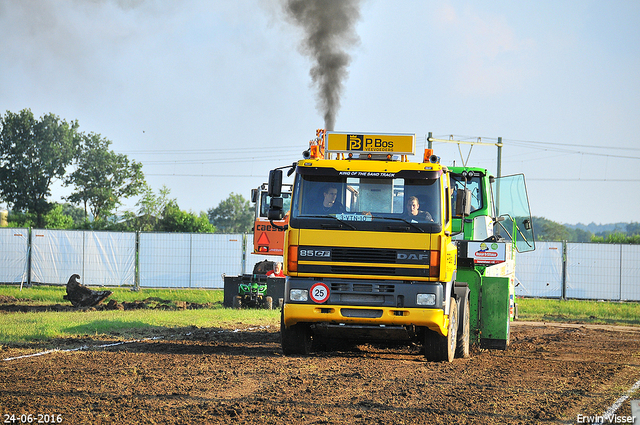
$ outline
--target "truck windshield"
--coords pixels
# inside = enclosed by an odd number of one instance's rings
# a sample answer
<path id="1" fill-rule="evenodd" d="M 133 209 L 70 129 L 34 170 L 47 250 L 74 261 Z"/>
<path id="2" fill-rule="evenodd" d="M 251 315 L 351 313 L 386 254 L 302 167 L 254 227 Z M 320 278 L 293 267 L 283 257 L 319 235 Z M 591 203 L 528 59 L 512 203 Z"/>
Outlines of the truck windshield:
<path id="1" fill-rule="evenodd" d="M 268 217 L 268 213 L 270 204 L 271 197 L 269 197 L 267 191 L 262 191 L 261 194 L 259 213 L 259 216 L 264 218 Z M 287 212 L 290 208 L 291 202 L 291 193 L 286 192 L 282 192 L 283 204 L 283 210 Z"/>
<path id="2" fill-rule="evenodd" d="M 350 228 L 356 228 L 360 230 L 388 230 L 389 222 L 393 221 L 396 226 L 405 222 L 403 229 L 415 228 L 419 231 L 426 231 L 419 225 L 436 224 L 441 225 L 441 197 L 438 179 L 416 178 L 418 179 L 378 177 L 357 177 L 314 175 L 299 175 L 296 179 L 291 214 L 292 219 L 319 218 L 335 218 L 339 221 L 348 223 Z M 375 223 L 386 223 L 386 227 L 375 228 Z"/>
<path id="3" fill-rule="evenodd" d="M 471 194 L 470 212 L 473 213 L 483 208 L 484 206 L 482 194 L 483 193 L 482 180 L 479 173 L 472 177 L 467 177 L 466 179 L 460 174 L 451 173 L 452 186 L 456 189 L 468 189 Z M 457 190 L 454 190 L 452 204 L 455 205 L 456 201 Z"/>

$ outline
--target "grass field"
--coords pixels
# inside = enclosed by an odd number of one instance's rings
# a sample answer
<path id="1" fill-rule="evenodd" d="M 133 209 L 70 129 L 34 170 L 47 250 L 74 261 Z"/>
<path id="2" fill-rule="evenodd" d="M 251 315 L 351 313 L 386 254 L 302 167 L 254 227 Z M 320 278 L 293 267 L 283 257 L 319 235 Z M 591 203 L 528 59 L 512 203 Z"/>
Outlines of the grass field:
<path id="1" fill-rule="evenodd" d="M 208 308 L 189 310 L 128 310 L 20 313 L 0 313 L 0 344 L 18 343 L 55 338 L 91 336 L 102 335 L 126 338 L 152 334 L 154 331 L 190 327 L 204 328 L 249 325 L 279 326 L 279 311 L 251 309 L 235 310 L 222 307 L 223 291 L 206 289 L 143 289 L 135 292 L 127 288 L 92 288 L 97 289 L 108 289 L 114 292 L 109 298 L 121 303 L 154 298 L 170 301 L 186 301 L 190 303 L 206 304 Z M 533 299 L 518 299 L 519 320 L 628 325 L 640 325 L 640 303 L 598 302 L 592 301 Z M 32 305 L 49 304 L 70 305 L 63 298 L 66 287 L 52 286 L 36 286 L 20 290 L 18 286 L 1 285 L 0 295 L 17 299 L 11 303 Z"/>
<path id="2" fill-rule="evenodd" d="M 640 303 L 634 302 L 615 302 L 572 300 L 546 299 L 517 299 L 520 320 L 528 320 L 554 322 L 576 322 L 598 324 L 627 325 L 640 325 Z"/>

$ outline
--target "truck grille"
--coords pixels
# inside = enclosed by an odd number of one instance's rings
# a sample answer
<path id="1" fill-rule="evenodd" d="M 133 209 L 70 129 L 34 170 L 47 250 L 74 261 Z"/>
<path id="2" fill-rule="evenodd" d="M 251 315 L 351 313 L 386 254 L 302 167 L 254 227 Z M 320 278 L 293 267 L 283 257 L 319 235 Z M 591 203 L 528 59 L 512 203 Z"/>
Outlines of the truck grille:
<path id="1" fill-rule="evenodd" d="M 396 268 L 379 267 L 345 266 L 331 265 L 331 273 L 340 274 L 367 275 L 396 275 Z"/>
<path id="2" fill-rule="evenodd" d="M 331 292 L 344 292 L 387 293 L 395 293 L 395 285 L 391 284 L 382 284 L 360 283 L 337 282 L 333 282 L 331 285 Z"/>
<path id="3" fill-rule="evenodd" d="M 331 254 L 332 260 L 338 262 L 355 262 L 378 263 L 396 263 L 397 254 L 396 250 L 377 249 L 355 248 L 331 248 Z"/>

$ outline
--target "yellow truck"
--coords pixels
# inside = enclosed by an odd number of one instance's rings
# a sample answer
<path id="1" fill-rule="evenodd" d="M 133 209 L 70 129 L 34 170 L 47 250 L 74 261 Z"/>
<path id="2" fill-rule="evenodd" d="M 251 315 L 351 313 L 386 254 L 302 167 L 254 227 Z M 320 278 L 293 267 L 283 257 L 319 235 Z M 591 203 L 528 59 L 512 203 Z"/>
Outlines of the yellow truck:
<path id="1" fill-rule="evenodd" d="M 471 309 L 470 298 L 478 304 L 479 296 L 471 296 L 468 282 L 457 282 L 458 262 L 458 243 L 451 238 L 463 235 L 465 217 L 470 215 L 473 195 L 469 189 L 456 186 L 447 167 L 442 165 L 430 149 L 426 149 L 421 162 L 408 162 L 408 155 L 415 155 L 415 135 L 326 132 L 318 129 L 317 136 L 299 161 L 288 172 L 295 175 L 289 210 L 285 211 L 280 194 L 282 183 L 282 169 L 272 170 L 269 177 L 270 219 L 279 221 L 288 211 L 289 222 L 284 241 L 284 265 L 286 277 L 281 323 L 282 350 L 286 354 L 308 354 L 312 349 L 324 347 L 339 339 L 354 341 L 416 341 L 422 343 L 426 359 L 438 361 L 452 361 L 455 356 L 468 357 L 470 343 L 478 333 L 471 325 Z M 479 292 L 482 287 L 477 285 L 473 289 Z"/>

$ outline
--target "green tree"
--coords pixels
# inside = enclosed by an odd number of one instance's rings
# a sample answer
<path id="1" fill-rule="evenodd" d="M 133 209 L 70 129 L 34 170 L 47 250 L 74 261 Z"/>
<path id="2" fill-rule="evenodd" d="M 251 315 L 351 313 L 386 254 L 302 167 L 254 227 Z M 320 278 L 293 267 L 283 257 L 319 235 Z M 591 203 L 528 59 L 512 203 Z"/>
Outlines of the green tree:
<path id="1" fill-rule="evenodd" d="M 49 229 L 70 229 L 74 228 L 74 221 L 72 217 L 64 213 L 64 209 L 62 204 L 55 204 L 55 206 L 45 215 L 44 220 L 44 228 Z"/>
<path id="2" fill-rule="evenodd" d="M 640 244 L 640 235 L 630 235 L 619 232 L 609 233 L 607 236 L 593 236 L 592 242 L 600 243 L 621 244 Z"/>
<path id="3" fill-rule="evenodd" d="M 244 199 L 242 195 L 231 193 L 229 197 L 219 203 L 217 207 L 208 210 L 209 221 L 216 226 L 216 233 L 249 233 L 253 230 L 254 212 L 250 205 L 249 201 Z"/>
<path id="4" fill-rule="evenodd" d="M 572 236 L 569 240 L 573 242 L 590 242 L 593 235 L 591 232 L 587 231 L 578 228 L 576 229 L 570 231 L 570 232 Z"/>
<path id="5" fill-rule="evenodd" d="M 570 231 L 566 226 L 541 217 L 533 217 L 534 233 L 537 240 L 542 241 L 558 241 L 569 240 L 571 235 Z"/>
<path id="6" fill-rule="evenodd" d="M 142 171 L 142 164 L 129 160 L 126 155 L 117 154 L 109 149 L 111 142 L 98 134 L 92 133 L 83 136 L 83 142 L 77 158 L 77 168 L 65 180 L 65 184 L 75 186 L 75 190 L 67 199 L 74 204 L 84 206 L 85 219 L 90 211 L 95 222 L 110 215 L 116 207 L 121 204 L 121 199 L 137 195 L 142 189 L 145 183 Z"/>
<path id="7" fill-rule="evenodd" d="M 54 180 L 62 178 L 65 174 L 65 168 L 71 163 L 80 141 L 77 120 L 69 123 L 50 113 L 37 120 L 29 109 L 25 109 L 16 114 L 8 111 L 0 119 L 0 185 L 0 196 L 13 209 L 34 214 L 36 227 L 44 227 L 44 216 L 53 206 L 47 199 L 50 195 L 51 184 Z"/>
<path id="8" fill-rule="evenodd" d="M 149 231 L 158 230 L 157 227 L 167 205 L 171 202 L 176 202 L 176 200 L 169 198 L 170 189 L 163 185 L 156 196 L 149 185 L 145 183 L 141 191 L 141 197 L 135 205 L 139 207 L 137 214 L 129 212 L 125 213 L 126 220 L 132 230 L 141 231 Z"/>
<path id="9" fill-rule="evenodd" d="M 216 228 L 209 221 L 205 213 L 203 212 L 198 216 L 190 212 L 186 212 L 179 209 L 178 204 L 174 201 L 170 201 L 164 209 L 162 218 L 158 221 L 157 230 L 167 232 L 203 233 L 212 233 L 216 231 Z"/>
<path id="10" fill-rule="evenodd" d="M 81 226 L 85 219 L 85 215 L 84 210 L 66 202 L 61 204 L 62 208 L 62 214 L 66 215 L 72 218 L 74 224 L 74 228 L 77 228 Z"/>
<path id="11" fill-rule="evenodd" d="M 626 225 L 626 227 L 627 235 L 631 236 L 636 235 L 640 235 L 640 223 L 636 222 L 632 222 Z"/>
<path id="12" fill-rule="evenodd" d="M 77 227 L 73 217 L 67 213 L 68 204 L 53 203 L 51 208 L 43 217 L 43 225 L 39 228 L 54 229 L 73 229 Z M 32 213 L 11 210 L 8 217 L 9 227 L 34 227 L 35 225 L 36 216 Z"/>

